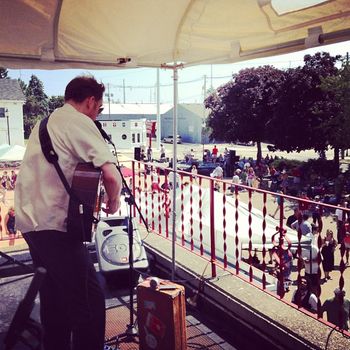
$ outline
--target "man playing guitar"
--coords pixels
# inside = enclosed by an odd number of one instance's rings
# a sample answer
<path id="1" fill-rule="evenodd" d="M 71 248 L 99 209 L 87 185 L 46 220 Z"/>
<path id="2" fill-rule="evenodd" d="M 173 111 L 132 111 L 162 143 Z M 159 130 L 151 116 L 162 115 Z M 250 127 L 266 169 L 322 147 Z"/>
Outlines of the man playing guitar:
<path id="1" fill-rule="evenodd" d="M 67 229 L 68 206 L 70 198 L 54 166 L 48 162 L 42 151 L 39 136 L 39 123 L 38 122 L 31 134 L 17 180 L 15 194 L 16 222 L 28 245 L 35 265 L 44 267 L 48 272 L 40 292 L 41 320 L 44 330 L 44 350 L 88 349 L 102 350 L 104 345 L 105 321 L 105 311 L 104 294 L 98 282 L 95 269 L 83 242 Z M 74 78 L 67 86 L 65 92 L 65 105 L 52 113 L 46 126 L 54 149 L 58 156 L 58 163 L 68 183 L 72 185 L 73 175 L 78 163 L 87 162 L 102 170 L 102 180 L 108 197 L 105 211 L 113 215 L 120 207 L 121 178 L 115 166 L 115 159 L 94 123 L 102 107 L 102 99 L 105 88 L 92 77 L 81 77 Z"/>

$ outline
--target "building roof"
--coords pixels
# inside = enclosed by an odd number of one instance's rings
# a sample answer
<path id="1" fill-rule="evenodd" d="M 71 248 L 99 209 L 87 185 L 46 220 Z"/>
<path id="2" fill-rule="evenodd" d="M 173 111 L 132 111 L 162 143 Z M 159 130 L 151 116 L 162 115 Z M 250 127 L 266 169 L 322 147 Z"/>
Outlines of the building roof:
<path id="1" fill-rule="evenodd" d="M 0 79 L 0 100 L 9 100 L 24 101 L 25 97 L 23 93 L 19 83 L 18 80 L 14 79 Z"/>
<path id="2" fill-rule="evenodd" d="M 97 118 L 100 120 L 115 120 L 115 116 L 120 116 L 133 115 L 146 118 L 147 119 L 152 119 L 157 113 L 157 104 L 145 104 L 141 103 L 127 104 L 111 104 L 105 103 L 103 113 Z M 209 111 L 205 109 L 203 104 L 199 103 L 182 103 L 178 105 L 184 109 L 202 118 L 207 118 Z M 160 116 L 172 110 L 173 108 L 173 104 L 160 104 Z M 111 116 L 109 119 L 109 113 Z"/>
<path id="3" fill-rule="evenodd" d="M 145 104 L 141 103 L 127 104 L 112 104 L 104 103 L 104 110 L 102 116 L 109 115 L 109 107 L 110 109 L 110 114 L 117 115 L 146 115 L 144 116 L 151 115 L 157 115 L 157 104 Z M 164 114 L 174 106 L 171 104 L 160 104 L 160 114 Z"/>

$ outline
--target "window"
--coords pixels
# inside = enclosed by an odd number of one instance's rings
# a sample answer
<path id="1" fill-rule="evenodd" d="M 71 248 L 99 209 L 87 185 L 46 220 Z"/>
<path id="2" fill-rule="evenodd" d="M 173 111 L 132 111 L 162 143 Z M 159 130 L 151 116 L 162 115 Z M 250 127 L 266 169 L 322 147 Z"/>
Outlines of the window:
<path id="1" fill-rule="evenodd" d="M 5 108 L 0 107 L 0 118 L 5 118 Z"/>
<path id="2" fill-rule="evenodd" d="M 122 127 L 126 127 L 126 123 L 124 122 L 122 122 Z"/>
<path id="3" fill-rule="evenodd" d="M 138 123 L 136 121 L 134 125 L 136 127 L 138 127 Z"/>
<path id="4" fill-rule="evenodd" d="M 133 132 L 132 137 L 132 143 L 135 143 L 135 135 Z"/>
<path id="5" fill-rule="evenodd" d="M 116 123 L 114 121 L 113 123 L 113 127 L 116 127 Z"/>
<path id="6" fill-rule="evenodd" d="M 125 134 L 123 134 L 122 137 L 123 140 L 126 140 L 127 139 L 127 135 Z"/>
<path id="7" fill-rule="evenodd" d="M 107 127 L 107 123 L 105 122 L 103 122 L 102 125 L 103 127 Z"/>
<path id="8" fill-rule="evenodd" d="M 137 133 L 137 142 L 140 143 L 140 133 Z"/>

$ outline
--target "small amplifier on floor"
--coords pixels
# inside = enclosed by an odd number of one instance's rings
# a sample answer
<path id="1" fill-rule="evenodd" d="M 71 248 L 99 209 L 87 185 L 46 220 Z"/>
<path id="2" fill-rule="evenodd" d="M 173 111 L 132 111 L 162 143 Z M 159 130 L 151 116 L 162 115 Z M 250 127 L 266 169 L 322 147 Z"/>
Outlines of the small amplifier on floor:
<path id="1" fill-rule="evenodd" d="M 128 223 L 129 218 L 126 216 L 111 217 L 111 216 L 101 219 L 97 226 L 95 238 L 96 249 L 99 266 L 102 273 L 107 274 L 121 272 L 129 269 L 129 246 Z M 149 265 L 145 249 L 144 247 L 137 228 L 137 223 L 135 219 L 133 219 L 133 252 L 134 268 L 141 271 L 146 271 Z"/>
<path id="2" fill-rule="evenodd" d="M 167 281 L 160 280 L 156 278 L 152 278 L 144 281 L 137 286 L 137 309 L 139 333 L 140 350 L 187 350 L 186 324 L 185 291 L 184 286 Z"/>

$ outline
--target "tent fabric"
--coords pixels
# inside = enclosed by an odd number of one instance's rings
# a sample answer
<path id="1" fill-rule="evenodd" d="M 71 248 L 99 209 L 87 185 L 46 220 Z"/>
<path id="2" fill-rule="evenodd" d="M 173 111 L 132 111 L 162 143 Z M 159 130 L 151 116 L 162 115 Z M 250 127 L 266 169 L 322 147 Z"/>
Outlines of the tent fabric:
<path id="1" fill-rule="evenodd" d="M 0 162 L 13 161 L 20 161 L 23 159 L 26 148 L 22 146 L 16 145 L 11 146 L 7 144 L 4 144 L 0 146 Z"/>
<path id="2" fill-rule="evenodd" d="M 2 0 L 0 22 L 0 65 L 9 68 L 40 68 L 44 69 L 77 68 L 100 69 L 127 67 L 160 67 L 175 62 L 185 65 L 191 65 L 209 63 L 226 63 L 296 51 L 319 45 L 350 40 L 350 0 L 334 0 L 319 2 L 312 0 L 297 0 L 300 10 L 287 9 L 285 13 L 280 11 L 284 3 L 279 0 L 110 0 L 99 1 L 91 0 Z"/>

